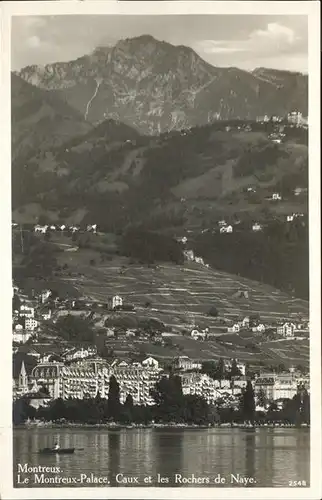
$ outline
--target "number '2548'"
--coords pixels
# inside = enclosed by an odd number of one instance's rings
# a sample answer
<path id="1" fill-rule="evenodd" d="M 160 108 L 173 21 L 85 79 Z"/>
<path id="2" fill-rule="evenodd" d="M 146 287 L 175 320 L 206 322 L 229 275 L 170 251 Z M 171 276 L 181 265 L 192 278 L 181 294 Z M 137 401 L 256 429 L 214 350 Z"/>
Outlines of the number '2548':
<path id="1" fill-rule="evenodd" d="M 292 487 L 303 487 L 307 486 L 307 482 L 304 480 L 300 481 L 302 480 L 296 481 L 298 480 L 290 480 L 289 482 L 289 486 Z"/>

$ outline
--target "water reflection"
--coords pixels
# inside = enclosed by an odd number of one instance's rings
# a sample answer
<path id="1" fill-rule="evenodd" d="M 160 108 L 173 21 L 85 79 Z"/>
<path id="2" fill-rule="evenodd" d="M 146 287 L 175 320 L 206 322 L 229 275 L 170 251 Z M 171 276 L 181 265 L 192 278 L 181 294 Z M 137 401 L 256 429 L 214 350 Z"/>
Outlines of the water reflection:
<path id="1" fill-rule="evenodd" d="M 230 474 L 256 478 L 256 486 L 265 487 L 278 486 L 287 488 L 289 481 L 300 478 L 309 484 L 309 431 L 305 429 L 258 429 L 249 431 L 238 429 L 187 430 L 181 429 L 170 431 L 146 429 L 124 429 L 120 431 L 110 431 L 103 429 L 15 429 L 14 434 L 14 480 L 17 485 L 17 463 L 33 465 L 59 466 L 66 477 L 75 477 L 83 473 L 89 475 L 106 476 L 111 486 L 138 486 L 138 484 L 126 484 L 117 482 L 117 474 L 139 477 L 139 486 L 197 486 L 193 484 L 174 483 L 175 474 L 216 477 L 218 475 L 228 478 L 226 486 L 235 486 L 230 483 Z M 62 447 L 76 447 L 75 455 L 41 455 L 37 453 L 40 448 L 51 446 L 58 439 Z M 157 483 L 157 474 L 170 479 L 168 483 Z M 144 481 L 145 476 L 151 476 L 153 482 L 147 485 Z M 82 486 L 97 486 L 97 484 L 83 484 Z"/>
<path id="2" fill-rule="evenodd" d="M 114 487 L 119 485 L 116 480 L 117 475 L 120 471 L 120 462 L 121 456 L 120 443 L 121 441 L 119 432 L 113 432 L 108 435 L 108 448 L 109 452 L 108 463 L 108 472 L 109 484 Z M 102 467 L 99 469 L 102 470 Z"/>
<path id="3" fill-rule="evenodd" d="M 163 486 L 169 484 L 166 482 L 161 482 L 161 478 L 165 478 L 164 481 L 168 480 L 172 486 L 180 486 L 180 483 L 175 483 L 175 474 L 185 474 L 184 457 L 184 430 L 177 430 L 179 431 L 169 432 L 155 431 L 154 448 L 156 452 L 154 476 L 159 479 L 157 486 Z"/>
<path id="4" fill-rule="evenodd" d="M 255 481 L 256 479 L 255 456 L 257 435 L 256 430 L 251 430 L 246 433 L 245 444 L 245 476 L 248 478 L 254 478 Z M 257 485 L 254 483 L 249 483 L 250 488 Z"/>

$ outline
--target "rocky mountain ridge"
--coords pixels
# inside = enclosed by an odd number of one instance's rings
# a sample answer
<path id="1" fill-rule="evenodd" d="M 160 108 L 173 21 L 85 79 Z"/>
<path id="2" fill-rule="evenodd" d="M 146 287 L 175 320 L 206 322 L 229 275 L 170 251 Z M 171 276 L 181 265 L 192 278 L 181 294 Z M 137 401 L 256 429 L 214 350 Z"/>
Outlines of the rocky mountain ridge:
<path id="1" fill-rule="evenodd" d="M 141 133 L 152 135 L 211 123 L 215 121 L 235 118 L 252 119 L 266 114 L 283 116 L 293 110 L 298 110 L 307 116 L 307 106 L 308 80 L 306 75 L 259 68 L 250 73 L 236 68 L 221 68 L 210 65 L 189 47 L 172 45 L 166 42 L 157 41 L 151 35 L 143 35 L 135 38 L 121 40 L 112 47 L 99 47 L 90 54 L 69 62 L 49 64 L 44 67 L 29 66 L 16 73 L 25 81 L 57 96 L 81 114 L 84 120 L 92 124 L 97 124 L 107 119 L 117 120 L 135 128 Z"/>

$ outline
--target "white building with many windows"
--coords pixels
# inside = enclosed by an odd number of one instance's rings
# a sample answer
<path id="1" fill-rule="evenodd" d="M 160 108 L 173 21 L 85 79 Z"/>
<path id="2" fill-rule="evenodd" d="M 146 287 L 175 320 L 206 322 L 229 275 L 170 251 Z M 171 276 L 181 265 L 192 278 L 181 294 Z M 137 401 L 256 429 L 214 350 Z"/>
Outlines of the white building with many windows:
<path id="1" fill-rule="evenodd" d="M 25 304 L 22 304 L 20 307 L 20 315 L 21 317 L 30 318 L 34 318 L 34 307 L 29 306 Z"/>
<path id="2" fill-rule="evenodd" d="M 27 342 L 33 335 L 33 332 L 31 331 L 26 331 L 23 327 L 22 325 L 16 325 L 16 326 L 13 332 L 13 342 L 21 343 L 23 344 Z"/>
<path id="3" fill-rule="evenodd" d="M 261 390 L 263 391 L 267 399 L 272 401 L 280 399 L 291 399 L 297 394 L 299 386 L 303 386 L 307 389 L 309 389 L 309 385 L 307 379 L 299 377 L 293 373 L 278 374 L 272 373 L 262 373 L 255 381 L 254 388 L 256 394 Z"/>
<path id="4" fill-rule="evenodd" d="M 123 298 L 117 295 L 112 298 L 112 309 L 115 309 L 123 306 Z"/>
<path id="5" fill-rule="evenodd" d="M 173 364 L 175 368 L 183 371 L 194 370 L 199 370 L 202 368 L 202 364 L 199 362 L 189 358 L 188 356 L 180 356 L 176 358 L 175 359 Z"/>
<path id="6" fill-rule="evenodd" d="M 25 320 L 25 329 L 27 330 L 34 331 L 38 326 L 38 321 L 31 317 L 26 317 Z"/>
<path id="7" fill-rule="evenodd" d="M 286 323 L 277 326 L 277 334 L 281 335 L 284 337 L 289 338 L 294 337 L 294 333 L 296 329 L 296 325 L 294 323 L 290 322 L 284 322 Z"/>
<path id="8" fill-rule="evenodd" d="M 134 404 L 153 405 L 154 401 L 151 395 L 151 392 L 160 376 L 162 369 L 153 367 L 145 367 L 138 363 L 117 362 L 110 364 L 101 359 L 96 359 L 74 363 L 68 367 L 61 363 L 54 362 L 40 364 L 35 367 L 32 372 L 32 378 L 40 385 L 46 387 L 52 397 L 65 399 L 74 398 L 95 397 L 98 393 L 104 398 L 108 397 L 110 375 L 114 375 L 120 387 L 120 402 L 124 403 L 128 394 L 132 394 Z"/>

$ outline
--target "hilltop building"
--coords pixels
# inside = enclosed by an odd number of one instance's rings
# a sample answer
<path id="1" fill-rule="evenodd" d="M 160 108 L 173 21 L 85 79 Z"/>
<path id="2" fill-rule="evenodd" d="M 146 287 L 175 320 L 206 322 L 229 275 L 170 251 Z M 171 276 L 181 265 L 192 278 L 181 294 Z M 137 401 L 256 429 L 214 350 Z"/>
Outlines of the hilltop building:
<path id="1" fill-rule="evenodd" d="M 97 354 L 97 348 L 94 346 L 87 346 L 86 348 L 84 347 L 79 348 L 79 349 L 75 348 L 69 349 L 62 354 L 62 358 L 68 360 L 66 361 L 71 361 L 85 359 L 89 357 L 94 356 Z"/>
<path id="2" fill-rule="evenodd" d="M 28 318 L 34 318 L 34 314 L 35 312 L 34 307 L 31 307 L 25 304 L 23 304 L 20 306 L 20 310 L 19 313 L 21 317 Z"/>
<path id="3" fill-rule="evenodd" d="M 299 196 L 303 194 L 306 194 L 308 190 L 307 188 L 298 187 L 294 189 L 294 194 L 295 196 Z"/>
<path id="4" fill-rule="evenodd" d="M 199 339 L 205 340 L 207 337 L 208 333 L 208 329 L 207 328 L 201 331 L 197 330 L 198 329 L 193 329 L 191 332 L 191 337 L 196 340 L 201 340 Z"/>
<path id="5" fill-rule="evenodd" d="M 236 365 L 242 376 L 244 377 L 246 372 L 246 364 L 236 360 Z M 231 370 L 232 366 L 233 360 L 225 360 L 224 363 L 225 368 L 227 371 Z M 237 384 L 238 386 L 238 383 Z"/>
<path id="6" fill-rule="evenodd" d="M 158 370 L 159 368 L 159 363 L 155 358 L 151 357 L 147 357 L 141 361 L 141 365 L 146 368 L 152 368 Z"/>
<path id="7" fill-rule="evenodd" d="M 252 231 L 256 232 L 261 231 L 262 231 L 262 225 L 256 222 L 252 225 Z"/>
<path id="8" fill-rule="evenodd" d="M 40 298 L 40 302 L 43 304 L 47 301 L 52 294 L 52 291 L 48 289 L 42 291 L 39 298 Z"/>
<path id="9" fill-rule="evenodd" d="M 27 317 L 26 319 L 25 317 L 25 329 L 33 332 L 38 326 L 38 321 L 33 318 L 31 318 Z"/>
<path id="10" fill-rule="evenodd" d="M 48 225 L 44 225 L 44 226 L 38 224 L 34 226 L 34 231 L 39 233 L 45 234 L 46 233 L 48 229 Z"/>
<path id="11" fill-rule="evenodd" d="M 232 333 L 238 333 L 240 330 L 240 325 L 237 323 L 236 323 L 232 325 L 227 328 L 227 332 Z"/>
<path id="12" fill-rule="evenodd" d="M 190 261 L 194 261 L 195 258 L 193 250 L 185 250 L 183 253 L 186 260 Z"/>
<path id="13" fill-rule="evenodd" d="M 114 309 L 121 308 L 123 305 L 123 299 L 119 296 L 117 295 L 113 297 L 112 302 L 112 309 Z"/>
<path id="14" fill-rule="evenodd" d="M 233 229 L 232 225 L 225 225 L 220 228 L 220 233 L 232 233 L 233 231 Z"/>
<path id="15" fill-rule="evenodd" d="M 286 322 L 285 323 L 277 326 L 277 334 L 281 335 L 284 337 L 289 338 L 294 337 L 294 333 L 296 329 L 296 325 L 294 323 Z"/>
<path id="16" fill-rule="evenodd" d="M 252 330 L 253 332 L 264 333 L 266 329 L 265 325 L 263 323 L 259 323 L 258 325 L 252 327 Z"/>
<path id="17" fill-rule="evenodd" d="M 17 325 L 16 325 L 14 330 L 13 331 L 13 342 L 21 343 L 23 344 L 27 342 L 33 335 L 33 332 L 29 330 L 26 331 L 23 327 L 23 326 L 19 324 Z"/>
<path id="18" fill-rule="evenodd" d="M 173 364 L 175 368 L 183 371 L 196 370 L 200 370 L 202 367 L 201 363 L 197 362 L 196 361 L 191 359 L 187 356 L 180 356 L 176 358 L 175 359 Z"/>
<path id="19" fill-rule="evenodd" d="M 87 225 L 87 232 L 92 232 L 96 234 L 97 232 L 97 224 L 93 224 L 95 225 Z"/>
<path id="20" fill-rule="evenodd" d="M 288 123 L 292 125 L 299 126 L 303 125 L 308 123 L 307 119 L 305 118 L 301 112 L 297 111 L 293 111 L 289 113 L 288 112 L 287 119 Z"/>

